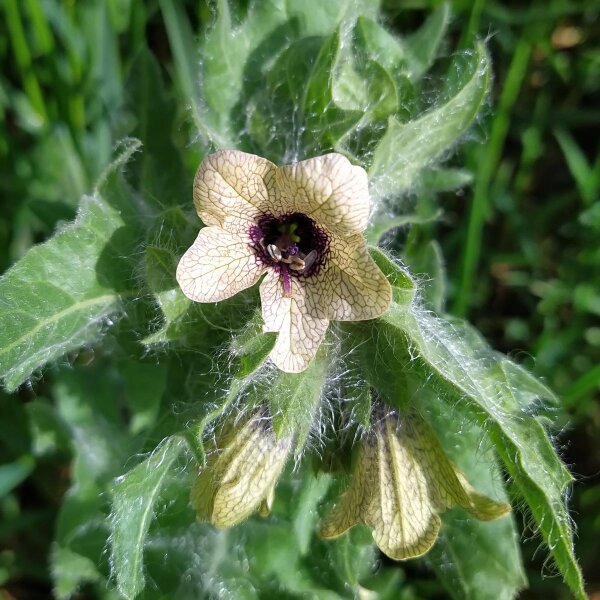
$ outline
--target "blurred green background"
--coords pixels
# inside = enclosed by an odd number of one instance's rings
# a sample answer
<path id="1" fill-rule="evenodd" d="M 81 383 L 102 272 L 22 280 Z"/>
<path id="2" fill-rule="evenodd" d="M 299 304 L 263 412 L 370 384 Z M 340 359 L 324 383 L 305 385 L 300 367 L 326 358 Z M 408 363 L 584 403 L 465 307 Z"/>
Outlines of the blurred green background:
<path id="1" fill-rule="evenodd" d="M 556 445 L 578 480 L 571 497 L 572 514 L 578 530 L 576 544 L 591 597 L 600 593 L 600 410 L 600 12 L 600 2 L 565 0 L 528 2 L 452 1 L 453 16 L 446 52 L 470 46 L 474 38 L 487 39 L 494 67 L 493 93 L 474 130 L 448 161 L 473 173 L 472 186 L 440 198 L 443 214 L 438 221 L 413 227 L 405 236 L 426 236 L 440 242 L 447 269 L 448 312 L 469 318 L 495 348 L 518 359 L 551 386 L 563 399 Z M 0 7 L 0 200 L 0 271 L 4 271 L 33 244 L 43 241 L 75 214 L 77 204 L 109 162 L 115 142 L 128 131 L 137 111 L 127 92 L 129 69 L 142 45 L 147 44 L 159 62 L 176 117 L 175 142 L 187 150 L 190 181 L 195 168 L 194 127 L 189 111 L 191 73 L 183 72 L 185 44 L 207 28 L 213 17 L 213 6 L 201 1 L 65 0 L 2 0 Z M 51 583 L 48 562 L 56 515 L 69 481 L 69 458 L 56 456 L 48 463 L 34 463 L 28 455 L 28 430 L 15 407 L 28 402 L 41 392 L 34 387 L 23 387 L 15 397 L 0 396 L 0 514 L 0 598 L 50 598 Z M 536 537 L 525 543 L 525 563 L 531 586 L 523 598 L 565 597 L 559 578 L 548 578 Z M 386 0 L 381 7 L 388 29 L 406 33 L 420 25 L 436 2 Z M 246 2 L 233 3 L 240 15 L 245 12 Z M 185 5 L 184 21 L 173 4 Z M 442 597 L 434 587 L 428 597 Z M 525 541 L 532 536 L 523 523 Z"/>

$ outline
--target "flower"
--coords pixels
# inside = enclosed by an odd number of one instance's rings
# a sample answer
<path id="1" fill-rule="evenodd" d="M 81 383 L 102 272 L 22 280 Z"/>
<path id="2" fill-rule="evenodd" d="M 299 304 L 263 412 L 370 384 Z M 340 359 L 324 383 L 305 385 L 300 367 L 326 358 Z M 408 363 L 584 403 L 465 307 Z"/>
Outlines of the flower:
<path id="1" fill-rule="evenodd" d="M 299 372 L 305 369 L 313 358 L 324 336 L 330 320 L 352 321 L 376 318 L 387 309 L 391 301 L 391 286 L 369 255 L 363 235 L 369 216 L 368 180 L 363 168 L 352 165 L 343 155 L 333 153 L 280 167 L 259 156 L 226 149 L 210 155 L 201 163 L 194 181 L 194 204 L 205 226 L 180 260 L 177 270 L 177 279 L 185 295 L 197 302 L 213 302 L 223 300 L 255 284 L 266 273 L 260 287 L 264 331 L 279 333 L 270 357 L 282 371 Z"/>
<path id="2" fill-rule="evenodd" d="M 269 514 L 273 502 L 275 485 L 286 463 L 291 447 L 291 440 L 288 436 L 277 440 L 271 425 L 258 415 L 246 421 L 241 427 L 231 427 L 219 444 L 223 448 L 210 455 L 207 465 L 203 468 L 192 489 L 191 498 L 199 520 L 207 521 L 220 528 L 225 528 L 237 525 L 258 510 L 263 517 Z"/>
<path id="3" fill-rule="evenodd" d="M 400 421 L 394 416 L 387 416 L 378 422 L 369 436 L 362 442 L 357 462 L 350 485 L 333 509 L 320 524 L 320 536 L 327 539 L 338 537 L 356 524 L 362 523 L 371 528 L 375 544 L 389 557 L 396 560 L 418 557 L 428 552 L 436 540 L 441 524 L 438 514 L 454 506 L 460 506 L 480 520 L 491 520 L 499 518 L 510 512 L 510 504 L 499 503 L 476 492 L 447 457 L 433 432 L 424 420 L 414 412 Z"/>

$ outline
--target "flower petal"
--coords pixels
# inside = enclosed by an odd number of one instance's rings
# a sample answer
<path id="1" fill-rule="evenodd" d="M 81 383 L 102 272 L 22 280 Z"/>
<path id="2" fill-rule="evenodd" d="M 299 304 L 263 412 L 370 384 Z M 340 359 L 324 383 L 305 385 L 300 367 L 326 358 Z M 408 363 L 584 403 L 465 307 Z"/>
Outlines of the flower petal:
<path id="1" fill-rule="evenodd" d="M 276 175 L 278 193 L 282 194 L 282 204 L 290 207 L 290 211 L 301 212 L 314 219 L 317 223 L 342 236 L 363 232 L 367 225 L 370 207 L 368 189 L 368 179 L 365 170 L 352 164 L 341 154 L 332 153 L 279 168 Z"/>
<path id="2" fill-rule="evenodd" d="M 370 256 L 362 235 L 362 233 L 349 238 L 332 237 L 330 244 L 330 253 L 327 264 L 317 276 L 307 279 L 305 285 L 307 289 L 307 302 L 310 314 L 331 320 L 348 321 L 365 320 L 379 317 L 388 309 L 392 298 L 392 289 L 385 276 Z"/>
<path id="3" fill-rule="evenodd" d="M 260 292 L 263 318 L 265 323 L 264 332 L 278 332 L 278 337 L 275 345 L 269 356 L 278 368 L 286 372 L 300 372 L 305 369 L 314 357 L 325 334 L 329 321 L 325 319 L 315 318 L 307 313 L 304 287 L 296 277 L 291 276 L 291 297 L 284 297 L 283 287 L 279 273 L 269 272 L 260 286 Z"/>
<path id="4" fill-rule="evenodd" d="M 438 535 L 441 523 L 438 513 L 454 506 L 461 506 L 478 518 L 485 520 L 500 518 L 511 510 L 508 504 L 496 502 L 476 492 L 448 459 L 431 428 L 417 413 L 412 412 L 399 422 L 395 416 L 384 417 L 376 426 L 372 434 L 363 441 L 351 484 L 332 511 L 322 522 L 319 535 L 326 538 L 336 537 L 360 521 L 371 528 L 374 541 L 385 554 L 396 560 L 411 558 L 423 555 L 432 547 Z"/>
<path id="5" fill-rule="evenodd" d="M 329 514 L 324 517 L 319 527 L 319 535 L 324 539 L 330 539 L 337 538 L 355 525 L 361 522 L 361 513 L 364 502 L 365 495 L 370 493 L 369 489 L 372 484 L 375 473 L 362 454 L 356 465 L 350 485 L 342 495 Z"/>
<path id="6" fill-rule="evenodd" d="M 475 490 L 463 475 L 449 459 L 439 442 L 434 432 L 424 419 L 413 412 L 410 417 L 405 419 L 402 426 L 405 436 L 413 440 L 414 448 L 418 448 L 419 458 L 425 469 L 431 482 L 432 499 L 439 512 L 459 505 L 480 520 L 493 520 L 503 517 L 511 511 L 510 504 L 495 501 Z"/>
<path id="7" fill-rule="evenodd" d="M 179 262 L 176 275 L 178 283 L 186 296 L 197 302 L 214 302 L 226 299 L 255 284 L 264 271 L 264 266 L 257 261 L 253 248 L 249 245 L 248 237 L 244 234 L 233 234 L 217 227 L 204 227 L 200 232 L 192 246 L 188 249 Z"/>
<path id="8" fill-rule="evenodd" d="M 203 161 L 198 168 L 194 183 L 194 203 L 199 216 L 206 225 L 221 227 L 233 233 L 248 231 L 258 215 L 273 212 L 274 206 L 277 202 L 270 190 L 274 184 L 274 177 L 277 167 L 268 160 L 255 155 L 233 150 L 222 150 L 209 155 Z"/>
<path id="9" fill-rule="evenodd" d="M 261 509 L 261 505 L 269 498 L 287 460 L 290 443 L 289 438 L 284 438 L 279 441 L 275 440 L 275 434 L 271 432 L 272 439 L 267 441 L 263 437 L 255 435 L 250 438 L 247 444 L 234 459 L 215 495 L 211 520 L 214 525 L 221 528 L 234 526 L 243 521 L 254 512 Z"/>
<path id="10" fill-rule="evenodd" d="M 258 417 L 250 420 L 234 433 L 229 442 L 221 452 L 210 457 L 207 465 L 201 472 L 192 489 L 192 503 L 200 520 L 209 521 L 218 528 L 231 527 L 241 522 L 257 510 L 261 510 L 264 503 L 272 502 L 273 490 L 287 460 L 291 444 L 290 438 L 283 437 L 277 441 L 274 431 L 266 426 Z"/>
<path id="11" fill-rule="evenodd" d="M 372 528 L 374 541 L 385 554 L 396 560 L 418 557 L 428 552 L 436 540 L 441 524 L 431 497 L 431 480 L 417 450 L 406 436 L 400 440 L 395 431 L 395 423 L 386 419 L 376 437 L 377 441 L 376 445 L 367 446 L 365 453 L 366 458 L 378 471 L 378 480 L 373 489 L 373 495 L 363 511 L 364 523 Z"/>
<path id="12" fill-rule="evenodd" d="M 468 503 L 460 505 L 478 519 L 484 521 L 497 519 L 502 517 L 511 512 L 511 505 L 507 503 L 498 502 L 476 491 L 466 479 L 462 473 L 456 471 L 457 477 L 468 497 Z"/>

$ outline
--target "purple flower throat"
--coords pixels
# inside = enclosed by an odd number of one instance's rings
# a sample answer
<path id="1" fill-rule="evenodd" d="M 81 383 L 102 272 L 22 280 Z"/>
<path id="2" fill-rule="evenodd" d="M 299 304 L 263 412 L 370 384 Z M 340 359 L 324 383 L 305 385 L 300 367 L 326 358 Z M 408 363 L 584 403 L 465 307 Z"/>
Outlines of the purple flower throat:
<path id="1" fill-rule="evenodd" d="M 324 264 L 329 248 L 329 237 L 312 219 L 302 213 L 292 213 L 283 216 L 264 215 L 260 217 L 257 223 L 252 226 L 249 233 L 256 256 L 259 261 L 279 272 L 282 278 L 285 297 L 291 297 L 291 277 L 306 278 L 316 275 Z"/>

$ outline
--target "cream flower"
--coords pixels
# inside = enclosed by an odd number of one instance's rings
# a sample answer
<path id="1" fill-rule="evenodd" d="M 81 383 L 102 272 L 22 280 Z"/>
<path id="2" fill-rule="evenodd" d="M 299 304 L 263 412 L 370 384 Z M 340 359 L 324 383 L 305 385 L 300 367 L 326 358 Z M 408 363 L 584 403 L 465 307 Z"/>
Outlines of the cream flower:
<path id="1" fill-rule="evenodd" d="M 194 184 L 194 203 L 200 217 L 206 225 L 180 261 L 177 270 L 177 279 L 185 295 L 197 302 L 217 302 L 255 284 L 266 273 L 260 286 L 264 331 L 278 332 L 278 339 L 269 357 L 279 368 L 288 372 L 301 372 L 314 357 L 331 320 L 353 321 L 376 318 L 389 307 L 392 288 L 369 255 L 363 235 L 369 216 L 368 182 L 366 172 L 339 154 L 329 154 L 279 168 L 262 157 L 237 151 L 225 150 L 209 155 L 199 167 Z"/>
<path id="2" fill-rule="evenodd" d="M 399 422 L 395 416 L 384 417 L 375 427 L 373 432 L 363 441 L 351 484 L 328 516 L 321 522 L 320 535 L 324 538 L 336 538 L 359 522 L 371 528 L 375 543 L 390 558 L 398 560 L 421 556 L 431 548 L 437 537 L 441 523 L 438 513 L 459 505 L 480 520 L 494 520 L 510 512 L 510 505 L 496 502 L 476 492 L 446 456 L 433 432 L 421 417 L 413 413 Z"/>
<path id="3" fill-rule="evenodd" d="M 219 441 L 220 448 L 210 455 L 207 465 L 203 468 L 192 489 L 192 504 L 200 521 L 207 521 L 220 528 L 232 527 L 243 521 L 258 510 L 264 517 L 270 512 L 274 496 L 274 489 L 287 460 L 291 446 L 291 439 L 287 437 L 277 440 L 271 425 L 258 416 L 250 419 L 239 427 L 232 427 Z"/>

